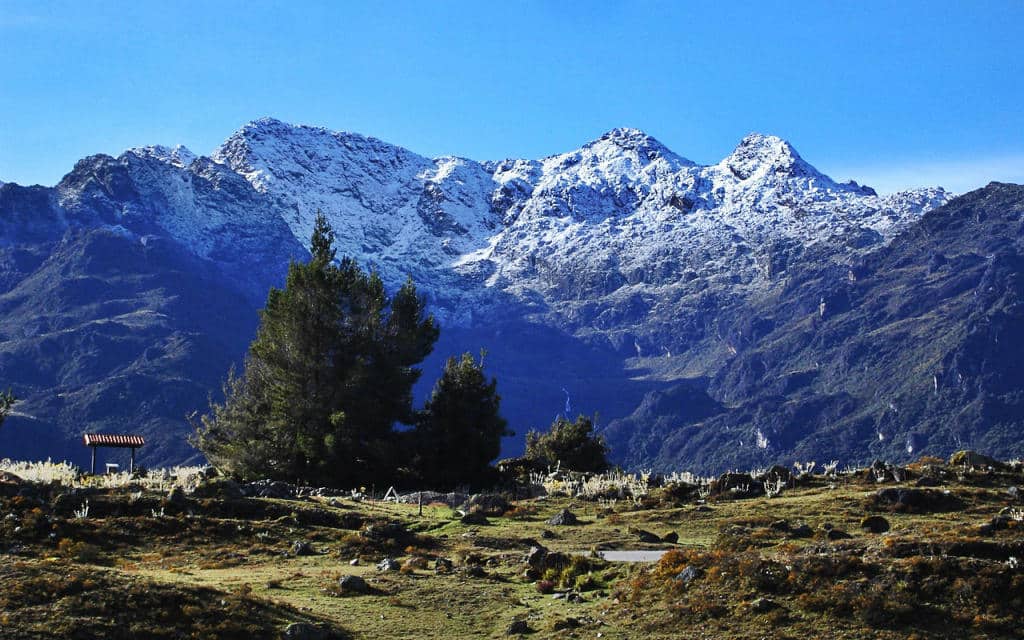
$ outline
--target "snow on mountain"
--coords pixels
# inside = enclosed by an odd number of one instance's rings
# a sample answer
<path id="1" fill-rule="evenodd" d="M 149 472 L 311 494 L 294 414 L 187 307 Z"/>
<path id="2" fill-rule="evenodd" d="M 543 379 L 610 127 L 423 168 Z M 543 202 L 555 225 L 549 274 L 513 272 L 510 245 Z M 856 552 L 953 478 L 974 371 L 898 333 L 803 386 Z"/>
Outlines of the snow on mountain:
<path id="1" fill-rule="evenodd" d="M 921 214 L 951 198 L 941 187 L 882 196 L 854 183 L 838 184 L 806 162 L 788 142 L 773 136 L 750 134 L 722 162 L 704 167 L 678 155 L 637 129 L 615 129 L 574 151 L 538 160 L 477 161 L 451 157 L 431 159 L 374 138 L 263 118 L 241 127 L 205 161 L 182 148 L 148 147 L 125 154 L 150 159 L 184 175 L 181 180 L 149 179 L 167 204 L 165 226 L 206 255 L 214 252 L 218 229 L 233 222 L 224 216 L 275 218 L 284 222 L 296 242 L 306 243 L 317 211 L 323 211 L 337 232 L 339 252 L 378 270 L 392 287 L 411 274 L 445 323 L 470 324 L 492 313 L 502 313 L 509 296 L 529 312 L 574 332 L 602 334 L 642 354 L 652 326 L 706 303 L 707 294 L 728 286 L 731 296 L 753 294 L 777 278 L 791 252 L 824 245 L 839 262 L 888 241 Z M 208 208 L 191 191 L 189 176 L 211 182 L 229 180 L 222 172 L 240 175 L 263 199 L 263 206 L 225 213 L 213 200 Z M 680 348 L 659 336 L 660 349 Z"/>

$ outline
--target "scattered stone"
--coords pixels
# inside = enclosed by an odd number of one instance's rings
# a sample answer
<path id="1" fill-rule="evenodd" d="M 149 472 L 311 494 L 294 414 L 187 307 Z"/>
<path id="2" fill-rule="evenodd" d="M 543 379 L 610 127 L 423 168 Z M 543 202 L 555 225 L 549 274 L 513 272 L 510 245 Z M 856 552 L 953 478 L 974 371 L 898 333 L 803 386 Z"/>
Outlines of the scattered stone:
<path id="1" fill-rule="evenodd" d="M 779 605 L 773 600 L 763 597 L 758 597 L 750 603 L 750 609 L 755 612 L 762 613 L 776 609 Z"/>
<path id="2" fill-rule="evenodd" d="M 316 551 L 310 543 L 303 541 L 293 541 L 291 548 L 291 554 L 295 556 L 309 556 L 316 555 Z"/>
<path id="3" fill-rule="evenodd" d="M 375 566 L 377 570 L 383 572 L 390 572 L 397 571 L 401 568 L 398 562 L 391 558 L 385 558 Z"/>
<path id="4" fill-rule="evenodd" d="M 244 496 L 278 499 L 296 499 L 296 491 L 295 487 L 282 481 L 276 481 L 264 479 L 241 486 Z"/>
<path id="5" fill-rule="evenodd" d="M 465 503 L 469 498 L 466 494 L 453 492 L 447 493 L 443 493 L 432 491 L 422 491 L 399 496 L 397 502 L 405 504 L 418 504 L 422 498 L 422 504 L 426 505 L 432 503 L 443 503 L 454 509 Z"/>
<path id="6" fill-rule="evenodd" d="M 490 493 L 484 494 L 473 494 L 461 507 L 465 512 L 478 511 L 489 517 L 499 517 L 510 510 L 512 506 L 506 498 L 500 494 Z"/>
<path id="7" fill-rule="evenodd" d="M 827 531 L 826 536 L 828 540 L 834 541 L 839 540 L 851 539 L 853 537 L 851 535 L 843 531 L 838 529 L 833 528 L 828 530 Z"/>
<path id="8" fill-rule="evenodd" d="M 675 580 L 687 586 L 696 579 L 702 577 L 703 571 L 699 568 L 693 565 L 689 565 L 676 575 Z"/>
<path id="9" fill-rule="evenodd" d="M 520 635 L 534 632 L 533 631 L 525 620 L 514 620 L 508 627 L 506 630 L 506 635 Z"/>
<path id="10" fill-rule="evenodd" d="M 626 532 L 636 536 L 641 543 L 658 543 L 662 541 L 657 535 L 648 531 L 633 527 L 629 527 Z"/>
<path id="11" fill-rule="evenodd" d="M 814 533 L 813 529 L 807 523 L 801 523 L 790 530 L 789 535 L 793 538 L 808 538 L 813 537 Z"/>
<path id="12" fill-rule="evenodd" d="M 570 526 L 579 524 L 576 516 L 567 509 L 562 509 L 547 521 L 547 524 L 558 526 Z"/>
<path id="13" fill-rule="evenodd" d="M 178 507 L 183 507 L 187 506 L 188 502 L 184 489 L 180 486 L 175 485 L 169 492 L 166 499 L 166 504 Z"/>
<path id="14" fill-rule="evenodd" d="M 678 542 L 679 536 L 677 532 L 672 531 L 662 536 L 661 541 L 664 542 L 674 544 Z"/>
<path id="15" fill-rule="evenodd" d="M 467 525 L 477 525 L 482 526 L 491 525 L 484 513 L 479 511 L 472 511 L 464 514 L 460 518 L 460 523 Z"/>
<path id="16" fill-rule="evenodd" d="M 790 526 L 787 520 L 781 519 L 775 521 L 771 523 L 769 527 L 771 530 L 783 533 L 787 533 L 790 532 Z"/>
<path id="17" fill-rule="evenodd" d="M 215 498 L 229 500 L 239 499 L 244 497 L 244 493 L 239 484 L 232 480 L 227 478 L 216 478 L 200 484 L 192 493 L 194 498 Z"/>
<path id="18" fill-rule="evenodd" d="M 479 565 L 469 565 L 463 570 L 466 575 L 473 578 L 483 578 L 487 576 L 487 572 Z"/>
<path id="19" fill-rule="evenodd" d="M 352 566 L 358 566 L 359 564 L 359 560 L 358 558 L 354 558 L 350 560 L 349 565 Z"/>
<path id="20" fill-rule="evenodd" d="M 360 533 L 364 537 L 375 542 L 383 543 L 389 540 L 402 541 L 409 537 L 409 533 L 402 524 L 395 522 L 390 522 L 383 524 L 371 524 L 364 527 Z"/>
<path id="21" fill-rule="evenodd" d="M 569 630 L 579 628 L 582 624 L 578 619 L 571 617 L 555 621 L 552 627 L 554 631 Z"/>
<path id="22" fill-rule="evenodd" d="M 881 516 L 875 515 L 863 518 L 860 524 L 861 529 L 871 533 L 878 534 L 884 533 L 890 530 L 890 524 L 887 519 Z"/>
<path id="23" fill-rule="evenodd" d="M 527 554 L 526 561 L 532 568 L 539 570 L 543 568 L 545 564 L 545 559 L 547 555 L 547 549 L 541 546 L 532 546 Z"/>
<path id="24" fill-rule="evenodd" d="M 354 575 L 344 575 L 339 580 L 339 587 L 342 593 L 353 593 L 364 594 L 369 592 L 369 586 L 362 577 Z"/>
<path id="25" fill-rule="evenodd" d="M 962 501 L 950 492 L 931 489 L 925 489 L 892 487 L 878 490 L 872 497 L 869 506 L 880 507 L 887 507 L 899 511 L 909 511 L 921 513 L 939 511 L 950 511 L 962 509 L 963 505 Z"/>
<path id="26" fill-rule="evenodd" d="M 1017 486 L 1010 486 L 1006 491 L 1007 495 L 1014 500 L 1021 500 L 1021 492 Z"/>
<path id="27" fill-rule="evenodd" d="M 558 537 L 555 533 L 547 529 L 543 529 L 540 534 L 541 539 L 554 539 Z"/>
<path id="28" fill-rule="evenodd" d="M 453 572 L 453 564 L 451 560 L 444 558 L 439 558 L 435 559 L 435 564 L 434 568 L 436 574 L 447 574 Z"/>
<path id="29" fill-rule="evenodd" d="M 288 640 L 324 640 L 327 636 L 327 632 L 323 629 L 317 626 L 307 623 L 300 622 L 289 624 L 283 632 L 283 637 Z"/>
<path id="30" fill-rule="evenodd" d="M 923 476 L 915 481 L 915 487 L 936 487 L 942 485 L 942 481 L 936 477 L 930 476 Z"/>

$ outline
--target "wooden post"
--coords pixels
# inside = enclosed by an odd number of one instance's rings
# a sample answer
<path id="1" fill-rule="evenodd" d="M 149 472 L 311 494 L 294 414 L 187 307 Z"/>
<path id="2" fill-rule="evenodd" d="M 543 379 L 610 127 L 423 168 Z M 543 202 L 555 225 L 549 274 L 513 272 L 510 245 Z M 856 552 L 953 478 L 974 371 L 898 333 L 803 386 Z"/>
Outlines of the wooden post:
<path id="1" fill-rule="evenodd" d="M 92 455 L 91 464 L 91 475 L 96 475 L 96 446 L 91 446 Z"/>
<path id="2" fill-rule="evenodd" d="M 134 473 L 135 455 L 136 447 L 131 447 L 129 471 L 130 475 Z"/>
<path id="3" fill-rule="evenodd" d="M 423 517 L 423 492 L 421 489 L 418 493 L 418 503 L 419 517 Z"/>

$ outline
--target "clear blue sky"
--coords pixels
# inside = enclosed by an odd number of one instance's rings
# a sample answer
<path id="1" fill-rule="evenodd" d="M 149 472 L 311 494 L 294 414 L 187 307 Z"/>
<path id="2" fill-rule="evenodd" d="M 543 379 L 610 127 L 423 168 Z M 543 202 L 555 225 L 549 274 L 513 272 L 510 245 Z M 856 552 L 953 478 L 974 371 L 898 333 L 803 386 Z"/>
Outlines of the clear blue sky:
<path id="1" fill-rule="evenodd" d="M 430 156 L 453 154 L 478 159 L 538 157 L 573 149 L 617 125 L 643 128 L 678 153 L 701 163 L 717 162 L 749 131 L 772 133 L 790 140 L 808 161 L 838 179 L 853 178 L 884 190 L 935 183 L 960 192 L 996 179 L 1024 182 L 1024 1 L 900 2 L 565 2 L 192 2 L 188 1 L 48 2 L 0 0 L 0 180 L 53 185 L 81 156 L 149 144 L 181 144 L 206 155 L 243 123 L 261 116 L 372 135 Z"/>

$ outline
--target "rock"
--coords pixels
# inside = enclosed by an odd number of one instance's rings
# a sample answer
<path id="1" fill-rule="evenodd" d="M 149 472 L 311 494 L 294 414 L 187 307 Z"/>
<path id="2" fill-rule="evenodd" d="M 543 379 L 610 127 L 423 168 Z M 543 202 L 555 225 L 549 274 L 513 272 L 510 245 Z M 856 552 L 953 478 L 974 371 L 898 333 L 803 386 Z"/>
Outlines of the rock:
<path id="1" fill-rule="evenodd" d="M 409 537 L 409 533 L 405 527 L 401 524 L 396 522 L 389 522 L 382 524 L 370 524 L 364 527 L 360 533 L 364 537 L 375 542 L 382 543 L 391 540 L 398 542 L 403 541 Z"/>
<path id="2" fill-rule="evenodd" d="M 532 633 L 533 631 L 525 620 L 514 620 L 508 627 L 506 630 L 506 635 L 518 635 Z"/>
<path id="3" fill-rule="evenodd" d="M 1009 516 L 1005 515 L 996 515 L 991 519 L 990 523 L 994 531 L 1005 530 L 1009 528 L 1012 520 Z"/>
<path id="4" fill-rule="evenodd" d="M 166 504 L 178 507 L 183 507 L 187 506 L 188 502 L 184 489 L 180 486 L 175 485 L 169 492 L 166 499 Z"/>
<path id="5" fill-rule="evenodd" d="M 532 546 L 529 551 L 526 557 L 526 561 L 530 567 L 539 570 L 544 569 L 545 561 L 547 554 L 547 549 L 541 546 Z"/>
<path id="6" fill-rule="evenodd" d="M 808 538 L 813 537 L 814 533 L 813 529 L 805 523 L 801 523 L 790 530 L 789 535 L 793 538 Z"/>
<path id="7" fill-rule="evenodd" d="M 1006 493 L 1011 499 L 1016 500 L 1021 500 L 1021 492 L 1017 486 L 1012 486 L 1006 489 Z"/>
<path id="8" fill-rule="evenodd" d="M 435 564 L 434 568 L 436 574 L 447 574 L 453 572 L 453 564 L 451 560 L 444 558 L 439 558 L 435 559 Z"/>
<path id="9" fill-rule="evenodd" d="M 849 534 L 839 529 L 832 528 L 827 531 L 826 535 L 827 539 L 832 541 L 850 539 L 853 537 Z"/>
<path id="10" fill-rule="evenodd" d="M 307 623 L 299 622 L 289 624 L 283 632 L 282 637 L 288 640 L 324 640 L 327 636 L 327 632 L 320 627 Z"/>
<path id="11" fill-rule="evenodd" d="M 547 529 L 543 529 L 540 534 L 541 539 L 554 539 L 558 537 L 555 533 Z"/>
<path id="12" fill-rule="evenodd" d="M 629 534 L 636 536 L 641 543 L 658 543 L 662 541 L 657 535 L 648 531 L 632 527 L 627 528 Z"/>
<path id="13" fill-rule="evenodd" d="M 706 513 L 713 512 L 714 509 L 706 505 L 698 505 L 693 511 L 701 513 Z"/>
<path id="14" fill-rule="evenodd" d="M 385 558 L 377 564 L 376 567 L 377 570 L 383 572 L 390 572 L 397 571 L 401 568 L 398 562 L 391 558 Z"/>
<path id="15" fill-rule="evenodd" d="M 941 480 L 935 477 L 931 476 L 924 476 L 917 479 L 914 483 L 916 487 L 934 487 L 939 486 L 943 483 Z"/>
<path id="16" fill-rule="evenodd" d="M 555 621 L 551 628 L 555 631 L 570 630 L 579 628 L 582 624 L 578 619 L 571 617 Z"/>
<path id="17" fill-rule="evenodd" d="M 241 487 L 244 495 L 258 497 L 276 499 L 296 499 L 296 488 L 289 484 L 281 481 L 276 481 L 265 479 L 246 484 Z"/>
<path id="18" fill-rule="evenodd" d="M 469 512 L 461 516 L 460 521 L 462 524 L 469 525 L 474 525 L 485 526 L 490 524 L 490 523 L 484 513 L 477 511 Z"/>
<path id="19" fill-rule="evenodd" d="M 672 531 L 662 536 L 661 541 L 667 543 L 674 544 L 678 542 L 679 536 L 677 532 Z"/>
<path id="20" fill-rule="evenodd" d="M 780 465 L 774 465 L 765 472 L 757 476 L 757 481 L 762 483 L 766 480 L 776 480 L 780 479 L 787 483 L 791 478 L 791 473 L 789 469 Z"/>
<path id="21" fill-rule="evenodd" d="M 790 532 L 790 526 L 787 520 L 781 519 L 772 522 L 769 528 L 777 532 L 786 533 Z"/>
<path id="22" fill-rule="evenodd" d="M 890 525 L 887 519 L 881 516 L 874 515 L 866 517 L 861 520 L 860 527 L 865 531 L 876 534 L 884 533 L 890 530 Z"/>
<path id="23" fill-rule="evenodd" d="M 297 556 L 309 556 L 316 555 L 316 551 L 310 543 L 297 540 L 292 543 L 291 550 L 292 555 Z"/>
<path id="24" fill-rule="evenodd" d="M 760 597 L 753 600 L 750 604 L 750 609 L 755 612 L 762 613 L 776 609 L 779 605 L 774 601 L 768 598 Z"/>
<path id="25" fill-rule="evenodd" d="M 675 580 L 687 586 L 696 579 L 700 578 L 703 574 L 703 571 L 699 568 L 693 565 L 689 565 L 683 569 L 680 573 L 675 576 Z"/>
<path id="26" fill-rule="evenodd" d="M 461 507 L 465 512 L 477 511 L 486 516 L 493 517 L 499 517 L 510 510 L 512 506 L 506 498 L 500 494 L 490 493 L 484 494 L 473 494 Z"/>
<path id="27" fill-rule="evenodd" d="M 900 511 L 911 511 L 920 513 L 938 511 L 949 511 L 958 510 L 963 507 L 962 501 L 950 492 L 930 489 L 906 488 L 891 487 L 879 490 L 872 498 L 869 506 L 880 507 L 888 507 Z"/>
<path id="28" fill-rule="evenodd" d="M 558 526 L 570 526 L 579 524 L 576 516 L 567 509 L 562 509 L 547 521 L 547 524 Z"/>
<path id="29" fill-rule="evenodd" d="M 339 580 L 339 588 L 342 593 L 353 593 L 364 594 L 369 592 L 369 586 L 362 577 L 354 575 L 344 575 Z"/>
<path id="30" fill-rule="evenodd" d="M 477 565 L 469 565 L 463 570 L 466 575 L 473 578 L 483 578 L 487 576 L 486 572 L 481 566 Z"/>
<path id="31" fill-rule="evenodd" d="M 195 498 L 214 498 L 230 500 L 244 498 L 244 492 L 239 484 L 230 479 L 224 478 L 217 478 L 200 484 L 191 494 Z"/>
<path id="32" fill-rule="evenodd" d="M 349 565 L 352 566 L 358 566 L 359 564 L 359 560 L 358 558 L 354 558 L 349 561 Z"/>
<path id="33" fill-rule="evenodd" d="M 972 450 L 962 450 L 951 455 L 948 463 L 952 466 L 961 466 L 987 468 L 998 469 L 1002 468 L 1003 464 L 991 457 L 976 452 Z"/>

